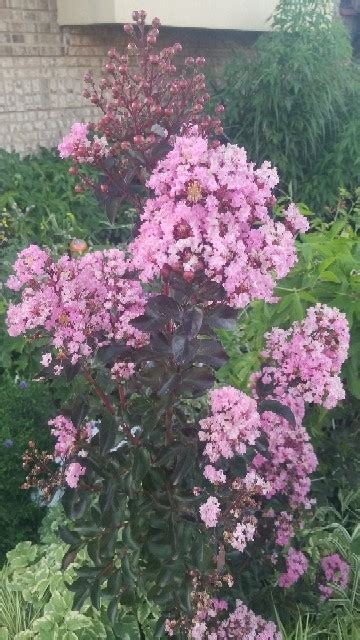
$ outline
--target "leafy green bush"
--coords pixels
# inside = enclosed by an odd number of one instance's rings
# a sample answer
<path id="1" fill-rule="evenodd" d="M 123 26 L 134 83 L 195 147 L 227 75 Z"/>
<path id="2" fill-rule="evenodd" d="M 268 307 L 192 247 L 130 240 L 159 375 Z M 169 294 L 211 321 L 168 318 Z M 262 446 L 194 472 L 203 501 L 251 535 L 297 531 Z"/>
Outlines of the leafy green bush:
<path id="1" fill-rule="evenodd" d="M 41 245 L 50 241 L 52 245 L 61 245 L 65 250 L 70 239 L 80 237 L 91 241 L 102 228 L 105 219 L 97 202 L 90 193 L 74 193 L 75 180 L 68 171 L 70 165 L 59 158 L 57 152 L 43 149 L 39 154 L 22 158 L 17 154 L 0 150 L 0 232 L 5 236 L 2 240 L 3 247 L 7 242 L 15 241 L 18 248 L 35 241 Z"/>
<path id="2" fill-rule="evenodd" d="M 2 564 L 6 552 L 18 542 L 24 540 L 36 540 L 38 528 L 44 515 L 44 510 L 32 498 L 29 492 L 22 490 L 21 486 L 25 479 L 26 475 L 22 467 L 22 455 L 28 444 L 29 440 L 34 440 L 46 449 L 49 445 L 50 438 L 48 429 L 44 426 L 54 410 L 52 396 L 47 382 L 15 383 L 11 380 L 3 379 L 0 386 L 0 527 L 1 531 L 0 544 L 0 560 Z"/>
<path id="3" fill-rule="evenodd" d="M 359 104 L 360 88 L 358 66 L 351 63 L 351 42 L 345 28 L 338 20 L 329 20 L 326 9 L 327 3 L 322 0 L 280 0 L 273 21 L 274 32 L 262 35 L 248 56 L 243 54 L 226 67 L 218 95 L 225 106 L 225 129 L 230 138 L 247 149 L 252 160 L 259 161 L 270 159 L 279 170 L 284 190 L 291 188 L 295 199 L 304 199 L 310 206 L 319 207 L 334 203 L 340 186 L 352 187 L 358 183 L 359 173 L 358 135 L 360 124 Z"/>
<path id="4" fill-rule="evenodd" d="M 73 596 L 65 584 L 72 582 L 75 571 L 85 559 L 85 550 L 79 554 L 75 564 L 63 571 L 61 562 L 67 546 L 53 540 L 49 530 L 45 538 L 46 544 L 35 545 L 24 541 L 7 553 L 8 563 L 2 572 L 0 586 L 0 640 L 97 640 L 101 638 L 111 640 L 118 638 L 122 640 L 152 640 L 154 636 L 154 627 L 157 617 L 157 611 L 145 598 L 137 608 L 121 607 L 120 615 L 117 624 L 112 628 L 107 621 L 104 608 L 97 610 L 89 598 L 77 612 L 72 610 Z M 56 510 L 51 529 L 57 528 L 59 522 L 64 520 L 64 514 Z M 49 517 L 53 518 L 50 510 Z"/>

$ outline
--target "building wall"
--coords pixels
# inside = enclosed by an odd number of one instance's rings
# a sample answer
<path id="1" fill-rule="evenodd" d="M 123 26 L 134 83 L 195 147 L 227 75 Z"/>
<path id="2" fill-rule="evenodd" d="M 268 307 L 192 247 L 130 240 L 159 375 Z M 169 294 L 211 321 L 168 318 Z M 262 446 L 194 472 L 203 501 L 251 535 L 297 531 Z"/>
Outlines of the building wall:
<path id="1" fill-rule="evenodd" d="M 115 46 L 120 49 L 126 45 L 121 25 L 61 27 L 57 24 L 56 0 L 0 0 L 0 147 L 10 150 L 16 150 L 23 154 L 35 150 L 41 146 L 48 147 L 56 145 L 59 139 L 68 129 L 72 122 L 92 119 L 95 112 L 81 96 L 83 75 L 89 68 L 99 77 L 104 59 L 109 48 Z M 161 47 L 180 40 L 184 47 L 184 55 L 204 55 L 214 72 L 240 48 L 251 46 L 258 34 L 233 31 L 209 31 L 197 29 L 164 28 L 159 41 Z"/>

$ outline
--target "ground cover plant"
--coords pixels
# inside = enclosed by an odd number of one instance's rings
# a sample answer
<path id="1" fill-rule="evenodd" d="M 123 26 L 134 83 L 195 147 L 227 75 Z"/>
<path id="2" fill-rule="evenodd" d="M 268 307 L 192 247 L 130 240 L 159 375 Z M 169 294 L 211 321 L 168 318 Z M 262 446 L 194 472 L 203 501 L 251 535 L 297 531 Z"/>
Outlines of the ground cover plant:
<path id="1" fill-rule="evenodd" d="M 262 351 L 245 384 L 229 385 L 233 365 L 222 344 L 232 345 L 228 331 L 238 336 L 237 320 L 261 304 L 266 310 L 276 303 L 276 287 L 297 263 L 295 237 L 308 231 L 308 222 L 294 204 L 277 200 L 278 173 L 267 161 L 255 167 L 242 147 L 220 144 L 221 123 L 204 112 L 208 100 L 202 72 L 203 58 L 185 60 L 185 72 L 178 74 L 173 60 L 181 45 L 157 52 L 158 19 L 145 28 L 145 12 L 133 12 L 134 24 L 124 27 L 130 38 L 127 56 L 111 51 L 98 89 L 89 74 L 84 95 L 103 110 L 98 123 L 76 123 L 58 147 L 62 157 L 72 159 L 78 194 L 89 190 L 105 203 L 111 225 L 122 202 L 129 201 L 140 217 L 129 246 L 87 252 L 84 243 L 65 256 L 33 244 L 19 252 L 6 284 L 14 296 L 6 314 L 10 336 L 26 335 L 54 387 L 64 377 L 68 396 L 62 410 L 48 421 L 55 450 L 42 451 L 32 442 L 23 459 L 28 472 L 26 487 L 38 489 L 45 500 L 59 495 L 69 522 L 59 525 L 59 536 L 68 547 L 61 566 L 73 572 L 61 617 L 62 634 L 79 635 L 67 623 L 70 605 L 82 612 L 87 605 L 107 615 L 105 625 L 117 630 L 125 610 L 138 611 L 146 603 L 146 620 L 136 615 L 136 637 L 216 638 L 275 639 L 282 637 L 267 594 L 274 589 L 285 612 L 310 594 L 317 607 L 328 607 L 329 601 L 356 583 L 356 527 L 346 545 L 329 534 L 332 523 L 324 517 L 320 537 L 315 529 L 311 477 L 319 463 L 305 425 L 307 404 L 330 410 L 346 397 L 340 371 L 347 357 L 350 338 L 347 316 L 328 300 L 307 299 L 306 309 L 284 328 L 271 321 L 266 328 Z M 8 558 L 16 561 L 21 549 Z"/>

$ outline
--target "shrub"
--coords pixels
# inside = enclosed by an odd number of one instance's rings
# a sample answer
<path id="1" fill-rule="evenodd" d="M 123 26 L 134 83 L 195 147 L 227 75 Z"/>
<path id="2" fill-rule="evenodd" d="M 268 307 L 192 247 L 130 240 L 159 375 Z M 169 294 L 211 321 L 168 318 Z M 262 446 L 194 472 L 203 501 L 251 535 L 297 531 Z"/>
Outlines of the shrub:
<path id="1" fill-rule="evenodd" d="M 48 383 L 42 382 L 27 382 L 23 381 L 15 383 L 10 380 L 3 379 L 0 388 L 0 522 L 1 530 L 0 553 L 0 561 L 3 562 L 6 552 L 10 549 L 19 541 L 26 540 L 37 540 L 38 536 L 37 532 L 45 511 L 29 492 L 22 491 L 21 486 L 25 480 L 26 474 L 22 467 L 22 456 L 30 440 L 36 440 L 42 446 L 48 446 L 49 440 L 49 433 L 43 427 L 44 423 L 54 411 L 54 406 Z"/>
<path id="2" fill-rule="evenodd" d="M 153 640 L 153 629 L 157 616 L 157 610 L 144 598 L 137 608 L 122 607 L 118 622 L 112 629 L 108 623 L 103 608 L 99 612 L 89 599 L 78 612 L 72 610 L 73 596 L 66 586 L 73 581 L 76 566 L 81 572 L 81 565 L 86 559 L 86 552 L 80 553 L 74 566 L 62 570 L 62 559 L 66 546 L 53 541 L 47 544 L 32 545 L 29 541 L 20 543 L 7 554 L 8 564 L 2 569 L 0 592 L 0 638 L 6 640 L 38 640 L 60 638 L 67 640 L 97 640 L 101 638 L 108 640 L 119 638 L 123 640 Z M 63 514 L 57 514 L 57 521 L 63 518 Z M 139 622 L 141 622 L 143 635 L 140 635 Z"/>
<path id="3" fill-rule="evenodd" d="M 280 0 L 273 18 L 273 33 L 261 35 L 248 56 L 244 55 L 236 59 L 225 68 L 221 88 L 217 95 L 225 105 L 224 126 L 230 138 L 248 149 L 252 158 L 258 162 L 270 157 L 279 169 L 283 191 L 292 190 L 293 198 L 304 200 L 309 206 L 321 209 L 326 204 L 333 205 L 340 186 L 353 187 L 358 184 L 359 170 L 359 158 L 356 133 L 359 128 L 358 105 L 360 90 L 357 65 L 352 64 L 350 37 L 338 20 L 329 20 L 327 3 L 322 0 L 303 0 L 296 2 Z"/>
<path id="4" fill-rule="evenodd" d="M 178 103 L 179 89 L 188 85 L 169 86 L 182 135 L 168 138 L 170 149 L 161 144 L 161 161 L 150 169 L 145 155 L 146 137 L 139 133 L 125 146 L 117 139 L 124 113 L 115 109 L 113 95 L 123 108 L 135 86 L 127 72 L 108 62 L 107 71 L 115 80 L 105 78 L 100 86 L 113 92 L 109 103 L 96 92 L 91 98 L 107 111 L 96 124 L 76 123 L 59 147 L 63 155 L 71 156 L 83 186 L 82 166 L 91 159 L 103 178 L 103 160 L 115 155 L 112 166 L 130 168 L 134 162 L 133 144 L 140 147 L 134 161 L 142 190 L 137 202 L 140 218 L 137 233 L 126 254 L 117 248 L 60 258 L 34 244 L 19 253 L 7 284 L 19 297 L 9 306 L 7 318 L 10 335 L 26 335 L 40 345 L 44 370 L 53 381 L 64 375 L 71 383 L 66 409 L 48 422 L 55 441 L 54 453 L 41 452 L 33 444 L 23 458 L 29 471 L 26 486 L 39 488 L 46 499 L 63 487 L 62 505 L 73 525 L 59 526 L 59 535 L 69 546 L 62 562 L 66 569 L 86 549 L 85 565 L 78 568 L 71 588 L 74 592 L 73 606 L 80 610 L 89 597 L 96 609 L 106 605 L 109 622 L 115 629 L 124 607 L 136 607 L 147 597 L 162 611 L 153 633 L 155 637 L 229 638 L 244 635 L 280 639 L 276 626 L 251 610 L 245 602 L 267 604 L 263 597 L 271 583 L 300 594 L 310 587 L 297 582 L 307 572 L 316 599 L 316 570 L 303 550 L 302 524 L 312 507 L 310 476 L 318 463 L 303 422 L 306 402 L 331 410 L 345 396 L 339 373 L 348 351 L 349 333 L 346 317 L 339 310 L 317 302 L 286 330 L 273 325 L 267 334 L 258 370 L 253 373 L 247 393 L 230 386 L 215 387 L 217 372 L 227 359 L 219 338 L 219 330 L 234 330 L 237 316 L 257 300 L 273 304 L 275 287 L 296 262 L 294 237 L 309 226 L 294 204 L 278 205 L 274 192 L 279 177 L 268 161 L 258 167 L 248 161 L 245 149 L 222 145 L 213 137 L 221 128 L 207 118 L 211 136 L 206 139 L 202 121 L 191 127 L 188 119 L 203 109 L 197 91 Z M 137 52 L 144 71 L 154 54 L 159 63 L 160 85 L 167 80 L 173 55 L 179 47 L 150 55 L 156 42 L 158 19 L 145 31 L 145 12 L 133 12 L 135 26 L 124 26 L 132 39 L 128 50 Z M 138 113 L 148 109 L 148 86 L 140 76 L 139 103 L 131 104 L 129 129 L 133 132 Z M 348 570 L 343 558 L 323 558 L 321 567 L 341 566 L 343 588 Z M 78 379 L 88 386 L 79 399 L 77 391 Z M 133 191 L 120 174 L 118 188 Z M 110 51 L 110 59 L 121 62 L 118 52 Z M 98 182 L 88 184 L 96 191 Z"/>

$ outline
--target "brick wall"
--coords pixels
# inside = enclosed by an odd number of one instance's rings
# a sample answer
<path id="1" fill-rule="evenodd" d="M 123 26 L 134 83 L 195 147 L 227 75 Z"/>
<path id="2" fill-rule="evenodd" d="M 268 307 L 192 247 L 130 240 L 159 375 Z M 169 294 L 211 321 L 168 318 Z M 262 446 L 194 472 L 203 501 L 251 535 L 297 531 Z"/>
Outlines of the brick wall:
<path id="1" fill-rule="evenodd" d="M 97 77 L 109 47 L 115 46 L 120 49 L 125 45 L 121 26 L 67 27 L 59 28 L 56 18 L 56 0 L 0 0 L 0 147 L 24 153 L 35 150 L 40 146 L 49 147 L 56 144 L 61 136 L 69 127 L 72 122 L 91 119 L 93 110 L 81 97 L 83 75 L 89 67 Z M 250 46 L 257 34 L 234 32 L 219 32 L 190 29 L 167 29 L 162 31 L 160 45 L 164 46 L 176 41 L 182 41 L 185 55 L 205 55 L 210 66 L 216 70 L 240 48 Z"/>

